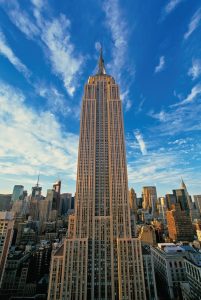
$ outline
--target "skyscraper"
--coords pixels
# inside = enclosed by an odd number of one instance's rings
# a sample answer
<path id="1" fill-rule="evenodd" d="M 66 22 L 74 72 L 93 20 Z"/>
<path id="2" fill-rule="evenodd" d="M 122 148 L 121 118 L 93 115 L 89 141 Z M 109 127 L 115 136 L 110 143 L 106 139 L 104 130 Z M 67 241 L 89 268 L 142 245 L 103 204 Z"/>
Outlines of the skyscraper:
<path id="1" fill-rule="evenodd" d="M 190 217 L 186 211 L 181 209 L 180 203 L 176 203 L 172 208 L 172 210 L 168 211 L 167 212 L 167 223 L 169 236 L 171 240 L 176 241 L 192 241 L 194 240 L 194 236 L 193 229 Z"/>
<path id="2" fill-rule="evenodd" d="M 22 200 L 23 198 L 23 196 L 24 186 L 20 185 L 15 185 L 13 189 L 12 198 L 11 196 L 11 201 L 13 202 L 17 200 Z"/>
<path id="3" fill-rule="evenodd" d="M 59 252 L 59 262 L 57 252 L 52 259 L 48 299 L 142 299 L 146 299 L 144 282 L 143 265 L 140 240 L 131 237 L 131 229 L 128 192 L 128 185 L 122 109 L 122 104 L 120 98 L 119 88 L 112 76 L 106 74 L 101 50 L 97 74 L 89 77 L 88 82 L 85 86 L 82 106 L 77 174 L 75 213 L 70 219 L 68 236 Z M 63 262 L 61 267 L 61 251 L 63 255 Z M 60 273 L 56 271 L 59 263 Z"/>
<path id="4" fill-rule="evenodd" d="M 143 201 L 143 208 L 149 212 L 150 214 L 154 215 L 154 214 L 156 211 L 157 196 L 156 187 L 154 186 L 145 186 L 147 187 L 143 187 L 142 195 Z"/>

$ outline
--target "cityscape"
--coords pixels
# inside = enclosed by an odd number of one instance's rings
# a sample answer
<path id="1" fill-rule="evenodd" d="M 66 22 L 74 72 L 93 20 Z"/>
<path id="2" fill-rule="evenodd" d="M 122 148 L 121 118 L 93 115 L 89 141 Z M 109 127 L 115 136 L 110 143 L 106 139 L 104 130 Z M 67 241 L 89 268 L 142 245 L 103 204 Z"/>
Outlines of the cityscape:
<path id="1" fill-rule="evenodd" d="M 90 0 L 88 11 L 83 3 L 51 3 L 45 0 L 11 1 L 0 0 L 0 65 L 2 72 L 0 76 L 0 210 L 0 300 L 18 299 L 77 300 L 196 300 L 201 298 L 201 185 L 200 128 L 201 60 L 198 40 L 201 24 L 201 8 L 198 0 L 193 4 L 180 0 L 167 0 L 165 4 L 144 5 L 138 0 L 133 1 L 127 0 L 123 6 L 118 0 L 113 0 L 94 3 Z M 135 33 L 140 51 L 147 51 L 149 30 L 157 33 L 152 50 L 158 53 L 155 63 L 149 63 L 140 80 L 141 57 L 131 55 L 130 37 Z M 154 102 L 154 96 L 171 93 L 171 99 L 159 104 Z M 178 21 L 179 13 L 183 18 L 179 28 L 165 26 L 170 23 Z M 94 44 L 94 48 L 85 56 L 80 52 L 89 49 L 85 44 Z M 78 42 L 82 35 L 87 38 L 81 48 Z M 145 23 L 146 9 L 152 13 Z M 147 31 L 146 41 L 142 42 L 143 30 Z M 153 109 L 149 108 L 148 97 L 153 100 Z M 131 7 L 136 18 L 135 26 L 128 27 L 134 22 Z M 142 36 L 137 36 L 136 28 L 141 29 Z M 182 42 L 178 48 L 178 36 L 182 36 Z M 160 29 L 167 36 L 161 39 Z M 151 81 L 149 86 L 146 77 Z M 174 70 L 170 72 L 170 64 Z"/>

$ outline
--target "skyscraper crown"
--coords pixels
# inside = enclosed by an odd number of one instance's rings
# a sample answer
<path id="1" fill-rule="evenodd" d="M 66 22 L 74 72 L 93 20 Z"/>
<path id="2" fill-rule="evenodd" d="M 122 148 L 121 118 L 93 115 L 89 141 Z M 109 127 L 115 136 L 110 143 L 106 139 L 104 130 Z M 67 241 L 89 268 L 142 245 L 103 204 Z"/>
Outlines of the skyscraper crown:
<path id="1" fill-rule="evenodd" d="M 102 46 L 100 49 L 100 54 L 98 64 L 98 73 L 96 74 L 101 75 L 106 74 L 104 63 L 104 61 L 102 51 Z"/>

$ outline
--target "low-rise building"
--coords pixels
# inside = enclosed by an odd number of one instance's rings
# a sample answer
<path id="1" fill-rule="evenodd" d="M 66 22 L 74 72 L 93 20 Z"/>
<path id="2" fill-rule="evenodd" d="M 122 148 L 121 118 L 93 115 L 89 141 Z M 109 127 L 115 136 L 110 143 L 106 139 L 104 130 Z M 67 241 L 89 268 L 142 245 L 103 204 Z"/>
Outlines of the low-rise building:
<path id="1" fill-rule="evenodd" d="M 188 257 L 188 252 L 192 252 L 196 251 L 190 246 L 186 247 L 182 245 L 176 245 L 173 243 L 162 243 L 155 247 L 151 246 L 151 250 L 153 257 L 155 273 L 156 273 L 156 279 L 158 290 L 159 295 L 166 295 L 167 299 L 177 299 L 181 294 L 180 283 L 187 281 L 186 271 L 185 270 L 184 257 Z"/>
<path id="2" fill-rule="evenodd" d="M 189 291 L 188 295 L 189 299 L 185 294 L 187 300 L 193 300 L 195 299 L 200 300 L 201 298 L 201 253 L 199 253 L 195 252 L 188 256 L 188 258 L 184 259 L 184 263 L 186 271 L 187 280 L 189 285 Z"/>
<path id="3" fill-rule="evenodd" d="M 30 282 L 29 281 L 28 276 L 29 278 L 29 271 L 31 256 L 31 252 L 16 251 L 12 252 L 11 250 L 7 259 L 5 270 L 2 282 L 2 284 L 0 292 L 0 298 L 3 299 L 10 299 L 10 297 L 15 295 L 22 296 L 31 296 L 35 294 L 36 290 L 36 285 Z"/>

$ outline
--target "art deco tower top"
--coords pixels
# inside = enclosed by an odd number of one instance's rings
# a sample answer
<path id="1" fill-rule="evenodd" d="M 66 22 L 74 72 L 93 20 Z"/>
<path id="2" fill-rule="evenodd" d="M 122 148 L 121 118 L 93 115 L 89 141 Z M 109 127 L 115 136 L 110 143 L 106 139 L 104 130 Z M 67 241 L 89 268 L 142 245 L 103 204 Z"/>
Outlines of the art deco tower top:
<path id="1" fill-rule="evenodd" d="M 97 75 L 101 75 L 106 74 L 104 63 L 104 61 L 102 51 L 102 46 L 100 49 L 100 53 L 98 65 L 98 71 Z"/>

